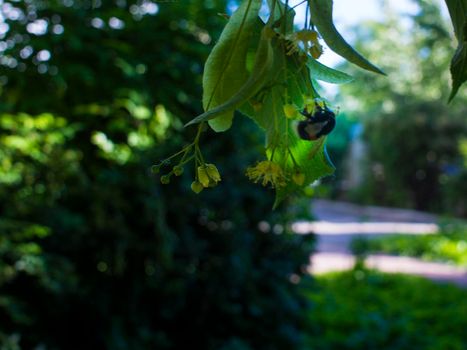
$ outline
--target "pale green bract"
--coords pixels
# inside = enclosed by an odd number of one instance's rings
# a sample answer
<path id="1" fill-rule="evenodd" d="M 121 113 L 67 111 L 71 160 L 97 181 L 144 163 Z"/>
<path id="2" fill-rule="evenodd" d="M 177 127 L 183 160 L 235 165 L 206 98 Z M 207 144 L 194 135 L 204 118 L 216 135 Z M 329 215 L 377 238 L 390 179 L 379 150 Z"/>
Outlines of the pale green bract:
<path id="1" fill-rule="evenodd" d="M 256 53 L 254 66 L 248 79 L 232 97 L 222 104 L 205 112 L 186 124 L 187 126 L 193 124 L 198 123 L 216 118 L 224 118 L 226 112 L 231 113 L 259 92 L 263 87 L 267 81 L 271 72 L 273 61 L 273 53 L 271 45 L 271 35 L 272 29 L 266 26 L 264 26 L 262 30 L 258 49 Z M 244 61 L 246 63 L 246 52 Z"/>

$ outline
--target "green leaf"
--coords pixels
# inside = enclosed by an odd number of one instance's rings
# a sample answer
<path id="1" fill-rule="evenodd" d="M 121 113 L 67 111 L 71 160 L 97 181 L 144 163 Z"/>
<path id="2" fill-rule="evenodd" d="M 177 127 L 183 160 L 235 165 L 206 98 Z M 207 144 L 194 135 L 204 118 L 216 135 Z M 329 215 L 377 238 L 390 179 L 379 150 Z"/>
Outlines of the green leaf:
<path id="1" fill-rule="evenodd" d="M 467 79 L 467 43 L 465 41 L 459 45 L 453 58 L 451 62 L 451 67 L 450 67 L 452 79 L 452 90 L 448 100 L 450 102 L 454 98 L 458 91 L 460 87 Z"/>
<path id="2" fill-rule="evenodd" d="M 465 26 L 467 13 L 467 0 L 445 0 L 451 19 L 456 37 L 460 43 L 467 37 L 466 31 L 467 29 Z"/>
<path id="3" fill-rule="evenodd" d="M 446 0 L 446 4 L 448 8 L 456 37 L 458 41 L 458 47 L 452 59 L 450 68 L 452 79 L 452 90 L 448 100 L 450 102 L 456 95 L 460 87 L 467 79 L 467 0 Z"/>
<path id="4" fill-rule="evenodd" d="M 216 132 L 221 132 L 226 131 L 231 128 L 233 121 L 234 113 L 233 111 L 225 113 L 214 119 L 209 120 L 208 122 L 210 127 Z"/>
<path id="5" fill-rule="evenodd" d="M 349 61 L 364 69 L 385 75 L 385 73 L 366 59 L 348 44 L 335 27 L 333 21 L 332 9 L 333 9 L 333 0 L 307 0 L 310 7 L 310 16 L 313 23 L 317 28 L 326 43 L 333 51 Z"/>
<path id="6" fill-rule="evenodd" d="M 255 57 L 255 62 L 251 73 L 248 79 L 243 86 L 235 90 L 234 95 L 229 98 L 228 100 L 214 108 L 208 110 L 204 113 L 198 116 L 184 126 L 187 126 L 220 117 L 226 118 L 227 113 L 233 114 L 233 111 L 259 92 L 270 79 L 271 70 L 273 65 L 274 55 L 271 42 L 275 35 L 272 29 L 268 26 L 264 26 L 261 32 L 261 36 L 258 48 Z M 246 63 L 246 53 L 243 62 Z M 256 25 L 259 25 L 256 20 Z M 228 85 L 226 81 L 225 85 Z"/>
<path id="7" fill-rule="evenodd" d="M 312 78 L 330 83 L 337 84 L 342 84 L 347 83 L 353 80 L 353 77 L 343 72 L 334 69 L 329 67 L 310 57 L 308 60 L 307 65 L 310 71 Z"/>
<path id="8" fill-rule="evenodd" d="M 210 111 L 223 104 L 234 96 L 237 92 L 245 83 L 248 79 L 248 73 L 246 67 L 246 57 L 252 35 L 256 25 L 261 2 L 254 0 L 244 0 L 240 6 L 230 18 L 223 31 L 217 43 L 211 52 L 205 64 L 203 79 L 203 107 L 205 111 Z M 218 117 L 217 122 L 211 122 L 210 125 L 214 130 L 219 132 L 227 130 L 232 123 L 234 107 L 217 109 L 217 113 L 211 117 Z"/>

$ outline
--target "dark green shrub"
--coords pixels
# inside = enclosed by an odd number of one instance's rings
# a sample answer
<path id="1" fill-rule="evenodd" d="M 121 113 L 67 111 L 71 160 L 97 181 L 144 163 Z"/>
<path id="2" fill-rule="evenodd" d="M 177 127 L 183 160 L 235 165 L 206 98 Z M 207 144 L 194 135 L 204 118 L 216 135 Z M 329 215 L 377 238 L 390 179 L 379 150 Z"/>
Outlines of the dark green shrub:
<path id="1" fill-rule="evenodd" d="M 421 278 L 401 275 L 390 275 L 364 270 L 355 270 L 343 273 L 332 274 L 318 278 L 311 292 L 305 292 L 314 303 L 313 312 L 309 314 L 309 333 L 308 347 L 317 350 L 351 349 L 386 350 L 433 350 L 449 349 L 458 350 L 465 349 L 467 345 L 467 338 L 465 331 L 467 324 L 465 313 L 467 291 L 451 285 L 437 284 Z"/>

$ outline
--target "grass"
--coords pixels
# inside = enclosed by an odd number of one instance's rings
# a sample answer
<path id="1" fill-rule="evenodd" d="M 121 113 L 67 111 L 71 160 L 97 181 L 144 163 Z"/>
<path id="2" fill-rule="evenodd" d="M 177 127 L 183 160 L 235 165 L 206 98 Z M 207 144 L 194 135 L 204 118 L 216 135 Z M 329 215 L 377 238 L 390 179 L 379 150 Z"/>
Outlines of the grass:
<path id="1" fill-rule="evenodd" d="M 357 254 L 382 253 L 406 256 L 418 257 L 425 260 L 446 262 L 462 266 L 467 267 L 467 224 L 460 222 L 450 222 L 440 224 L 440 233 L 427 235 L 392 235 L 370 239 L 358 238 L 352 242 L 352 250 Z"/>
<path id="2" fill-rule="evenodd" d="M 451 285 L 436 284 L 422 278 L 403 275 L 391 275 L 365 270 L 354 270 L 348 272 L 331 274 L 316 277 L 317 286 L 304 290 L 314 306 L 308 318 L 309 331 L 307 340 L 309 349 L 320 350 L 348 349 L 389 350 L 467 350 L 467 291 Z"/>

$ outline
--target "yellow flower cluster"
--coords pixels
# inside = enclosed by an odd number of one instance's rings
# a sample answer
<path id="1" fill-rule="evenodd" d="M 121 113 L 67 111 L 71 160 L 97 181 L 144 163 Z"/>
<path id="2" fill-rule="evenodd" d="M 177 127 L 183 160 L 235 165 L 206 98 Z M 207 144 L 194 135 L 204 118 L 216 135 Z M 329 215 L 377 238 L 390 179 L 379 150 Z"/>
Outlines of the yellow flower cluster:
<path id="1" fill-rule="evenodd" d="M 307 52 L 310 53 L 312 57 L 316 59 L 320 57 L 323 52 L 323 48 L 319 41 L 317 32 L 313 30 L 301 30 L 290 35 L 285 38 L 288 40 L 290 40 L 290 42 L 287 46 L 288 51 L 287 54 L 290 55 L 296 52 L 299 52 L 299 46 L 302 42 L 306 53 Z"/>
<path id="2" fill-rule="evenodd" d="M 272 188 L 278 187 L 282 187 L 286 185 L 286 179 L 283 171 L 281 167 L 277 164 L 271 161 L 267 160 L 259 162 L 256 166 L 247 168 L 246 173 L 247 177 L 251 180 L 256 183 L 261 182 L 263 186 L 267 186 L 268 183 L 270 183 Z"/>

